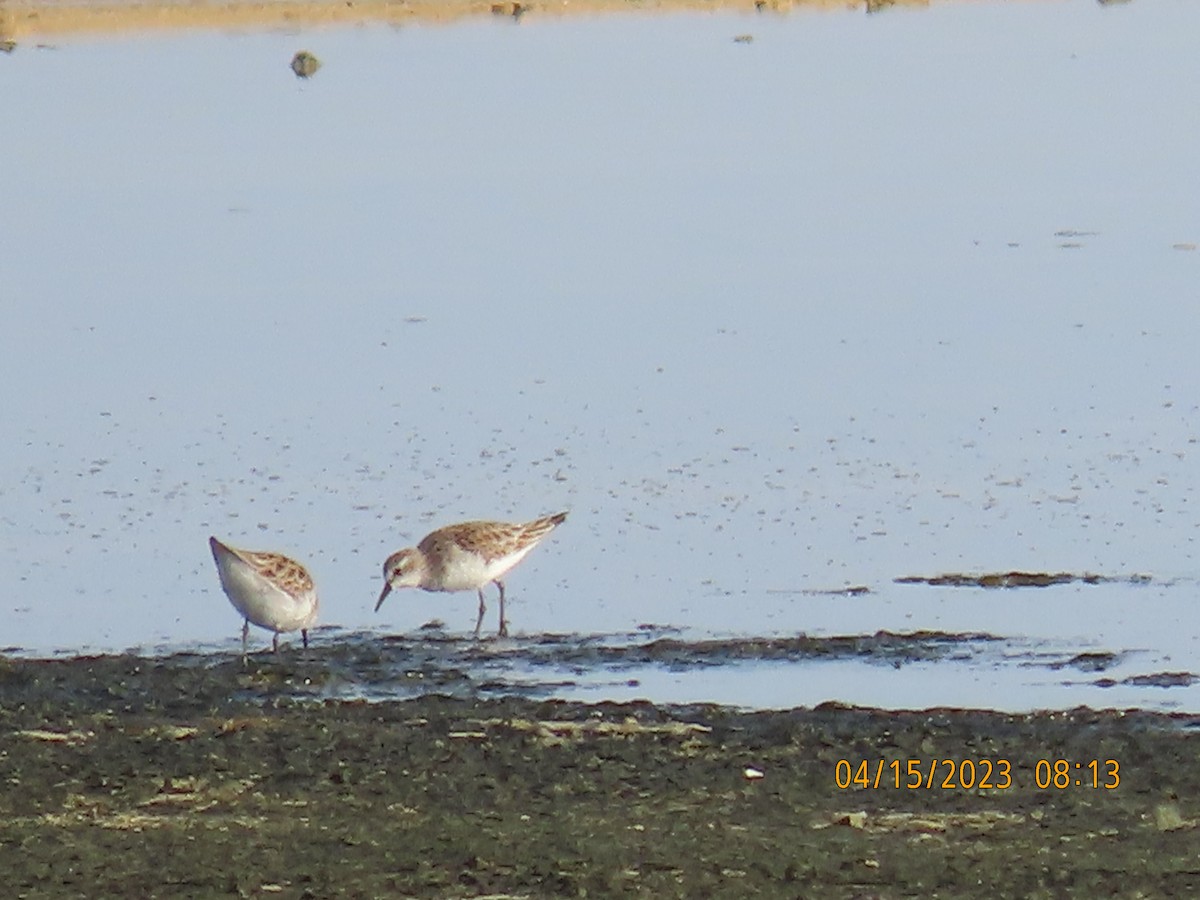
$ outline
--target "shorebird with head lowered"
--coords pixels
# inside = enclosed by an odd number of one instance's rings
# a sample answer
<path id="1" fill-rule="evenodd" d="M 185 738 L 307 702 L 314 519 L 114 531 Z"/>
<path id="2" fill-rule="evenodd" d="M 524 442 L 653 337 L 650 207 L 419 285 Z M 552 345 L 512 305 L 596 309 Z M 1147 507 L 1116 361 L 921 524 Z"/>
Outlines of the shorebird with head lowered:
<path id="1" fill-rule="evenodd" d="M 486 608 L 483 587 L 490 582 L 498 586 L 500 613 L 498 635 L 507 636 L 504 577 L 544 538 L 567 518 L 565 512 L 522 523 L 475 521 L 442 527 L 425 536 L 416 547 L 399 550 L 388 557 L 383 568 L 385 583 L 375 607 L 376 612 L 393 589 L 414 587 L 429 591 L 477 591 L 479 600 L 478 615 L 474 635 L 478 637 Z"/>
<path id="2" fill-rule="evenodd" d="M 223 589 L 232 604 L 245 619 L 242 631 L 243 660 L 246 656 L 250 622 L 273 632 L 273 650 L 278 652 L 278 634 L 300 629 L 304 648 L 308 646 L 307 630 L 316 620 L 319 602 L 314 582 L 303 565 L 279 553 L 242 550 L 223 543 L 215 537 L 210 537 L 210 546 L 219 574 Z"/>

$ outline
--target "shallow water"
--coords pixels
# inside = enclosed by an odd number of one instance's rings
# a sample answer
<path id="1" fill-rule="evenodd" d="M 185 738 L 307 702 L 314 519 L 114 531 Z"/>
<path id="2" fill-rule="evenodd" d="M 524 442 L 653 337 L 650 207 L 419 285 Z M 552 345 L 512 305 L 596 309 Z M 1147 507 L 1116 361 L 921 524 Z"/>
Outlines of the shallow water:
<path id="1" fill-rule="evenodd" d="M 381 560 L 436 525 L 471 517 L 521 518 L 568 508 L 572 517 L 509 581 L 515 633 L 625 636 L 644 624 L 680 629 L 684 639 L 805 634 L 818 637 L 928 631 L 993 635 L 1000 643 L 896 669 L 870 657 L 587 672 L 569 694 L 787 705 L 834 700 L 891 705 L 1200 707 L 1196 687 L 1095 687 L 1094 678 L 1200 671 L 1195 631 L 1196 447 L 1200 173 L 1193 160 L 1200 115 L 1184 90 L 1200 76 L 1192 45 L 1200 10 L 1186 2 L 1103 7 L 1082 3 L 941 5 L 868 17 L 855 12 L 602 18 L 256 34 L 204 33 L 23 46 L 0 58 L 5 170 L 21 171 L 0 208 L 0 400 L 7 438 L 0 447 L 0 642 L 25 654 L 233 647 L 240 624 L 221 594 L 205 539 L 289 552 L 309 563 L 321 589 L 325 635 L 409 634 L 432 617 L 466 633 L 475 613 L 470 595 L 399 594 L 374 616 Z M 1148 576 L 1150 580 L 1007 590 L 896 584 L 896 577 L 1016 570 Z M 1089 677 L 1027 664 L 1031 654 L 1069 660 L 1082 651 L 1116 653 L 1112 670 Z M 304 47 L 324 62 L 312 80 L 296 80 L 287 64 Z"/>

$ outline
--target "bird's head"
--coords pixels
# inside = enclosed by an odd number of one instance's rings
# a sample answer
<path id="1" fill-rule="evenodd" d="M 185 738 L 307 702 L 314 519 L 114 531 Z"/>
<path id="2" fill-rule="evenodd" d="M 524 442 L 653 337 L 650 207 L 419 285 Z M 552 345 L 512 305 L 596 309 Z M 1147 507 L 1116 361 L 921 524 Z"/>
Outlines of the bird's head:
<path id="1" fill-rule="evenodd" d="M 394 589 L 419 586 L 421 579 L 421 558 L 412 548 L 398 551 L 389 556 L 383 567 L 384 586 L 378 599 L 375 610 L 379 610 L 389 593 Z"/>

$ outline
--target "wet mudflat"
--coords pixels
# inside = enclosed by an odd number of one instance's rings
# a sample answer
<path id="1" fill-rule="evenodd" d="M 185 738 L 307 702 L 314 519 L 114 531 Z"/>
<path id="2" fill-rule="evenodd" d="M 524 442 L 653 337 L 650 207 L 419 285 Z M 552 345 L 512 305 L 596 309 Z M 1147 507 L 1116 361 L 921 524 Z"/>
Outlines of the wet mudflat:
<path id="1" fill-rule="evenodd" d="M 463 691 L 382 702 L 319 699 L 319 673 L 334 667 L 323 649 L 241 661 L 235 657 L 146 659 L 132 656 L 0 661 L 0 864 L 11 896 L 615 896 L 928 896 L 1187 895 L 1200 883 L 1194 840 L 1200 783 L 1194 716 L 1080 710 L 1029 715 L 949 710 L 893 712 L 842 707 L 750 712 L 725 707 L 565 702 Z"/>

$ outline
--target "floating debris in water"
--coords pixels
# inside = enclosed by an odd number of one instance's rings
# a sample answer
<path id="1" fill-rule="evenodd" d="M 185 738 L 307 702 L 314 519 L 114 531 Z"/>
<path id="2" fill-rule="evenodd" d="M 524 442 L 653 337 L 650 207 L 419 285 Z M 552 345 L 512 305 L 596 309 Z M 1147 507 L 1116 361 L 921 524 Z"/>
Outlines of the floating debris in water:
<path id="1" fill-rule="evenodd" d="M 1050 573 L 1011 571 L 1006 573 L 988 573 L 980 574 L 950 573 L 933 576 L 906 576 L 893 579 L 897 584 L 927 584 L 931 586 L 961 586 L 993 588 L 1042 587 L 1072 583 L 1098 584 L 1121 583 L 1144 585 L 1152 582 L 1151 575 L 1135 574 L 1127 576 L 1107 576 L 1090 573 L 1072 573 L 1066 572 Z"/>
<path id="2" fill-rule="evenodd" d="M 1189 687 L 1200 681 L 1200 677 L 1190 672 L 1164 672 L 1145 675 L 1135 675 L 1119 680 L 1108 678 L 1098 679 L 1095 683 L 1097 687 L 1110 688 L 1120 685 L 1138 687 L 1158 687 L 1162 688 Z"/>
<path id="3" fill-rule="evenodd" d="M 1104 671 L 1122 662 L 1124 656 L 1111 652 L 1091 652 L 1079 653 L 1067 660 L 1048 664 L 1051 670 L 1056 670 L 1064 668 L 1073 668 L 1089 672 L 1097 672 Z"/>
<path id="4" fill-rule="evenodd" d="M 297 77 L 307 79 L 316 73 L 321 66 L 321 63 L 315 55 L 308 51 L 299 51 L 294 56 L 291 62 L 291 68 Z"/>
<path id="5" fill-rule="evenodd" d="M 872 593 L 871 589 L 865 585 L 848 585 L 838 588 L 802 588 L 794 589 L 768 588 L 765 593 L 772 594 L 800 594 L 812 596 L 863 596 Z"/>

